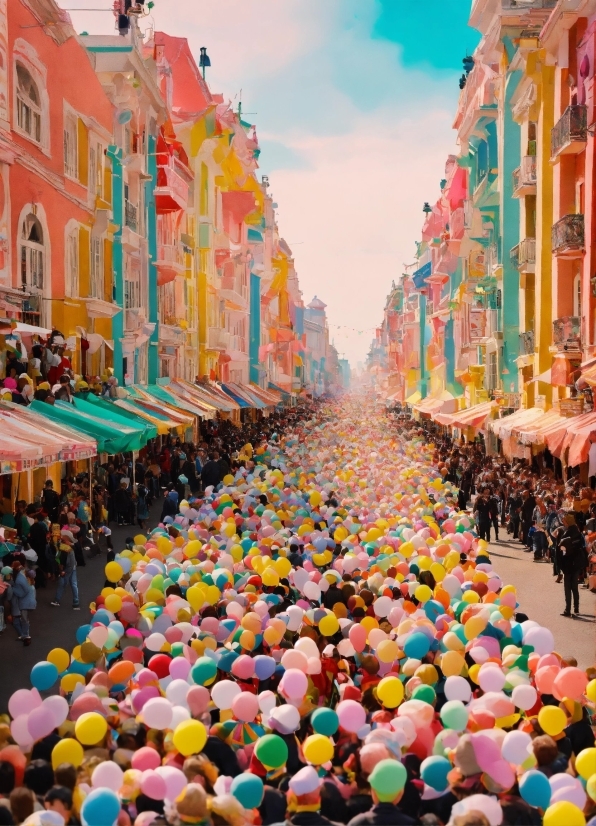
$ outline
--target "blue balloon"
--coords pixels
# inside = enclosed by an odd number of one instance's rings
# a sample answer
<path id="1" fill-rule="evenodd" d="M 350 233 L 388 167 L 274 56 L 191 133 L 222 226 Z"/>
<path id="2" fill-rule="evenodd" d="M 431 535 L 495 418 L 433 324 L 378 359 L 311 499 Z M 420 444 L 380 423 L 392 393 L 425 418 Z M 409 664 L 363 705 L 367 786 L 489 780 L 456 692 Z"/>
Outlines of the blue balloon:
<path id="1" fill-rule="evenodd" d="M 257 655 L 254 659 L 254 666 L 255 674 L 259 680 L 266 680 L 274 674 L 276 667 L 276 663 L 273 657 L 265 655 Z"/>
<path id="2" fill-rule="evenodd" d="M 447 758 L 440 756 L 431 756 L 423 761 L 421 765 L 421 776 L 425 783 L 436 791 L 443 792 L 448 788 L 449 783 L 447 776 L 453 766 Z"/>
<path id="3" fill-rule="evenodd" d="M 94 663 L 85 663 L 74 660 L 71 663 L 71 664 L 67 670 L 67 673 L 74 673 L 79 674 L 83 676 L 94 667 Z"/>
<path id="4" fill-rule="evenodd" d="M 330 737 L 334 736 L 338 730 L 339 726 L 339 719 L 337 713 L 331 708 L 322 707 L 315 710 L 311 716 L 311 721 L 314 731 L 319 734 Z"/>
<path id="5" fill-rule="evenodd" d="M 549 780 L 542 772 L 535 770 L 531 770 L 524 773 L 519 781 L 519 788 L 521 796 L 525 802 L 534 807 L 546 809 L 550 806 L 551 790 Z"/>
<path id="6" fill-rule="evenodd" d="M 404 651 L 407 657 L 414 659 L 421 659 L 430 651 L 430 640 L 424 633 L 412 633 L 407 639 L 404 646 Z"/>
<path id="7" fill-rule="evenodd" d="M 98 609 L 93 617 L 93 623 L 100 623 L 106 626 L 108 626 L 112 619 L 111 615 L 104 609 Z"/>
<path id="8" fill-rule="evenodd" d="M 85 642 L 88 635 L 91 630 L 92 626 L 90 624 L 86 624 L 79 627 L 76 632 L 76 638 L 77 642 L 81 645 Z"/>
<path id="9" fill-rule="evenodd" d="M 217 660 L 217 667 L 221 670 L 227 673 L 230 673 L 233 662 L 239 657 L 238 653 L 234 651 L 227 651 Z"/>
<path id="10" fill-rule="evenodd" d="M 47 661 L 42 661 L 33 666 L 30 677 L 32 685 L 37 689 L 41 691 L 47 690 L 52 687 L 58 678 L 59 674 L 57 668 L 54 664 Z"/>
<path id="11" fill-rule="evenodd" d="M 121 809 L 120 803 L 116 794 L 111 790 L 104 788 L 99 788 L 91 791 L 84 800 L 81 811 L 82 818 L 86 826 L 113 826 L 117 820 Z"/>
<path id="12" fill-rule="evenodd" d="M 442 604 L 435 600 L 430 599 L 424 606 L 424 610 L 427 617 L 433 622 L 442 614 L 444 613 L 444 608 Z"/>
<path id="13" fill-rule="evenodd" d="M 249 810 L 260 806 L 263 798 L 264 791 L 263 782 L 259 776 L 246 772 L 235 777 L 230 788 L 231 793 L 240 803 L 245 809 Z"/>

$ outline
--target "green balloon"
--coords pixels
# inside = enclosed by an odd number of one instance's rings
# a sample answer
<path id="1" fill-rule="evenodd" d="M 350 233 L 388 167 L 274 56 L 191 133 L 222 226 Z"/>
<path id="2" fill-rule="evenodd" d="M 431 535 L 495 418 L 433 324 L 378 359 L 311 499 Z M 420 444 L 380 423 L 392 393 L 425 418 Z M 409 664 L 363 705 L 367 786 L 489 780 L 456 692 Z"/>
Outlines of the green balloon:
<path id="1" fill-rule="evenodd" d="M 200 657 L 196 662 L 191 671 L 192 678 L 195 684 L 200 685 L 204 685 L 215 677 L 217 673 L 217 665 L 214 660 L 208 657 Z"/>
<path id="2" fill-rule="evenodd" d="M 407 771 L 401 762 L 393 759 L 386 759 L 380 761 L 375 767 L 369 778 L 370 785 L 377 794 L 382 802 L 386 802 L 394 799 L 404 788 L 407 778 Z"/>
<path id="3" fill-rule="evenodd" d="M 436 698 L 436 694 L 433 688 L 429 685 L 424 684 L 415 688 L 412 694 L 412 698 L 426 703 L 430 705 L 434 705 Z"/>
<path id="4" fill-rule="evenodd" d="M 332 708 L 318 708 L 313 713 L 311 717 L 311 721 L 314 731 L 319 734 L 330 737 L 336 734 L 339 727 L 339 719 L 337 714 Z"/>
<path id="5" fill-rule="evenodd" d="M 279 768 L 287 763 L 288 755 L 288 748 L 284 740 L 277 735 L 270 734 L 260 737 L 255 746 L 255 753 L 258 760 L 266 767 L 274 769 Z"/>
<path id="6" fill-rule="evenodd" d="M 440 717 L 445 727 L 457 731 L 462 731 L 466 728 L 468 720 L 468 711 L 461 701 L 456 700 L 454 701 L 448 701 L 442 708 L 440 712 Z"/>

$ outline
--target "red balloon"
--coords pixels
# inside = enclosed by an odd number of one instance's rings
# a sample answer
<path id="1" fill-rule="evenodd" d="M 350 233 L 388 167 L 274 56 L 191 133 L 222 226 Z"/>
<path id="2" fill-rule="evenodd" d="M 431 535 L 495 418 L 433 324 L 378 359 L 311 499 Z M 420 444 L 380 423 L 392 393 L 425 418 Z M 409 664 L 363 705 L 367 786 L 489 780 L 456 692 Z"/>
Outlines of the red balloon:
<path id="1" fill-rule="evenodd" d="M 149 661 L 148 667 L 156 674 L 159 679 L 169 676 L 169 669 L 171 658 L 165 654 L 155 654 Z"/>
<path id="2" fill-rule="evenodd" d="M 123 659 L 134 663 L 139 664 L 143 662 L 143 654 L 142 650 L 131 646 L 124 649 L 123 655 Z"/>
<path id="3" fill-rule="evenodd" d="M 361 653 L 364 649 L 366 645 L 367 635 L 366 629 L 361 624 L 354 624 L 349 631 L 349 639 L 356 652 Z"/>

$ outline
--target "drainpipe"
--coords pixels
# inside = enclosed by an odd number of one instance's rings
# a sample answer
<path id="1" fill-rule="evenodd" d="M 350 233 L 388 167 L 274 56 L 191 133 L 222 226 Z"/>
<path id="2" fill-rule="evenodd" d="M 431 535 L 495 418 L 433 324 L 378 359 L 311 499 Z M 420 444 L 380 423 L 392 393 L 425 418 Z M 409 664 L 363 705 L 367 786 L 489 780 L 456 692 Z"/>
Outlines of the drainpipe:
<path id="1" fill-rule="evenodd" d="M 147 170 L 152 179 L 145 183 L 145 202 L 147 206 L 147 233 L 149 260 L 148 269 L 148 322 L 156 324 L 148 342 L 148 384 L 155 384 L 158 376 L 158 355 L 159 327 L 158 304 L 157 271 L 156 263 L 157 259 L 157 221 L 155 195 L 157 181 L 156 135 L 150 135 L 148 141 L 148 155 Z"/>
<path id="2" fill-rule="evenodd" d="M 122 159 L 122 150 L 114 145 L 110 145 L 106 153 L 112 164 L 112 204 L 113 220 L 118 229 L 114 234 L 112 250 L 113 280 L 113 291 L 112 300 L 121 309 L 112 319 L 112 332 L 114 344 L 114 375 L 118 380 L 119 385 L 124 386 L 122 340 L 124 333 L 124 289 L 122 231 L 124 222 Z"/>

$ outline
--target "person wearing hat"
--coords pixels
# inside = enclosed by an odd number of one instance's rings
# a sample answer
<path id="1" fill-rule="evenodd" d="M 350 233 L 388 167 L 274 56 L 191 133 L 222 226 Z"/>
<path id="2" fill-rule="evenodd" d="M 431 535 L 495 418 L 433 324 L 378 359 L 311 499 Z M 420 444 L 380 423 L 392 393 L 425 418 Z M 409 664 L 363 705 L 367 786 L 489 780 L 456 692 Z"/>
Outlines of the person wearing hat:
<path id="1" fill-rule="evenodd" d="M 335 821 L 331 821 L 320 813 L 321 805 L 321 788 L 324 780 L 319 776 L 315 768 L 311 766 L 305 766 L 292 777 L 289 782 L 288 803 L 288 816 L 285 823 L 278 823 L 273 826 L 317 826 L 340 826 Z"/>
<path id="2" fill-rule="evenodd" d="M 398 804 L 402 798 L 407 778 L 407 770 L 400 761 L 393 759 L 385 759 L 376 763 L 369 777 L 369 783 L 374 804 L 370 811 L 356 816 L 350 820 L 348 826 L 408 826 L 417 822 L 400 811 Z"/>
<path id="3" fill-rule="evenodd" d="M 77 564 L 74 551 L 74 545 L 75 541 L 73 533 L 67 529 L 62 529 L 59 540 L 57 560 L 59 567 L 59 576 L 58 585 L 55 598 L 51 603 L 52 606 L 59 607 L 66 585 L 70 585 L 73 597 L 73 610 L 80 610 L 77 575 Z"/>
<path id="4" fill-rule="evenodd" d="M 208 812 L 207 796 L 204 788 L 197 783 L 189 783 L 175 800 L 173 810 L 168 813 L 168 821 L 176 826 L 209 826 L 212 822 Z"/>

